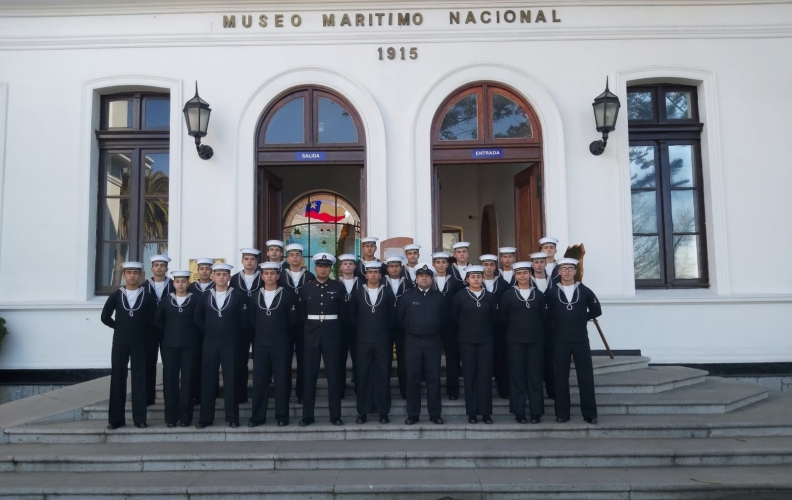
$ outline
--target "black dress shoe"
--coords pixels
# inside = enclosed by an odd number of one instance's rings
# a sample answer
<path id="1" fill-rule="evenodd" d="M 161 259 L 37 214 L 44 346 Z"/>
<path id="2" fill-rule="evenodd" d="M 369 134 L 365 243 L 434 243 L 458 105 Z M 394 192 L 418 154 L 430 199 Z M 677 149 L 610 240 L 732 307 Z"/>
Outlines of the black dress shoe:
<path id="1" fill-rule="evenodd" d="M 330 422 L 332 425 L 339 426 L 343 425 L 343 421 L 339 418 L 335 419 L 331 419 Z"/>
<path id="2" fill-rule="evenodd" d="M 419 420 L 418 418 L 410 417 L 409 417 L 405 420 L 405 424 L 408 425 L 412 425 L 416 424 Z"/>
<path id="3" fill-rule="evenodd" d="M 301 427 L 305 427 L 310 425 L 314 423 L 315 420 L 311 418 L 312 419 L 301 419 L 298 424 Z"/>
<path id="4" fill-rule="evenodd" d="M 541 421 L 541 417 L 531 417 L 531 421 L 530 419 L 531 424 L 539 424 Z"/>
<path id="5" fill-rule="evenodd" d="M 379 423 L 382 424 L 386 424 L 390 423 L 389 417 L 386 415 L 380 415 Z"/>
<path id="6" fill-rule="evenodd" d="M 458 400 L 458 396 L 456 395 L 449 395 L 449 400 Z"/>
<path id="7" fill-rule="evenodd" d="M 594 425 L 598 423 L 598 422 L 597 418 L 586 418 L 588 419 L 583 419 L 588 423 Z"/>
<path id="8" fill-rule="evenodd" d="M 556 420 L 557 423 L 564 423 L 568 421 L 570 419 L 565 418 L 557 417 Z"/>
<path id="9" fill-rule="evenodd" d="M 191 423 L 189 422 L 180 422 L 179 425 L 179 427 L 187 427 L 191 425 Z"/>
<path id="10" fill-rule="evenodd" d="M 283 427 L 288 425 L 288 420 L 279 420 L 277 423 L 278 427 Z"/>
<path id="11" fill-rule="evenodd" d="M 235 422 L 230 422 L 229 425 L 232 428 L 238 428 L 240 426 L 239 422 L 233 421 Z"/>
<path id="12" fill-rule="evenodd" d="M 167 426 L 167 428 L 174 428 L 178 425 L 175 423 L 169 423 L 165 426 Z"/>
<path id="13" fill-rule="evenodd" d="M 142 429 L 147 428 L 147 424 L 144 422 L 139 422 L 141 423 L 136 423 L 135 426 L 136 427 L 140 429 Z"/>
<path id="14" fill-rule="evenodd" d="M 151 406 L 155 404 L 156 402 L 155 400 L 151 400 L 146 402 L 146 406 Z"/>
<path id="15" fill-rule="evenodd" d="M 528 421 L 527 420 L 525 416 L 526 415 L 516 415 L 515 418 L 516 421 L 521 424 L 527 424 Z"/>
<path id="16" fill-rule="evenodd" d="M 265 422 L 258 422 L 250 421 L 247 423 L 247 427 L 251 428 L 256 427 L 264 423 Z"/>
<path id="17" fill-rule="evenodd" d="M 198 422 L 195 427 L 198 429 L 202 429 L 212 425 L 212 423 L 204 423 Z"/>
<path id="18" fill-rule="evenodd" d="M 444 424 L 442 417 L 432 417 L 434 418 L 430 418 L 430 421 L 435 424 L 440 425 Z"/>
<path id="19" fill-rule="evenodd" d="M 475 424 L 478 422 L 476 416 L 469 416 L 468 421 L 471 424 Z"/>
<path id="20" fill-rule="evenodd" d="M 486 424 L 492 424 L 493 422 L 493 421 L 490 415 L 483 415 L 482 417 L 482 421 Z"/>
<path id="21" fill-rule="evenodd" d="M 302 405 L 303 403 L 303 399 L 300 397 L 298 397 L 297 400 L 297 404 Z"/>
<path id="22" fill-rule="evenodd" d="M 117 429 L 126 425 L 125 423 L 120 423 L 122 424 L 108 424 L 107 429 L 109 430 L 113 430 Z"/>
<path id="23" fill-rule="evenodd" d="M 365 415 L 359 415 L 356 420 L 356 423 L 359 424 L 365 424 L 367 421 L 367 416 Z"/>

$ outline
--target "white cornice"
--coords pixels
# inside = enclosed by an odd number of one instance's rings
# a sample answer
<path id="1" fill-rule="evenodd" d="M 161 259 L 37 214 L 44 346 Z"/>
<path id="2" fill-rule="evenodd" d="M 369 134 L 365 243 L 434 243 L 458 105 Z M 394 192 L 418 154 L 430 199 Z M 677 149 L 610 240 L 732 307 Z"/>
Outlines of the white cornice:
<path id="1" fill-rule="evenodd" d="M 351 31 L 330 33 L 226 34 L 135 35 L 113 36 L 68 36 L 13 38 L 0 38 L 0 50 L 57 50 L 74 49 L 221 46 L 244 46 L 347 45 L 403 41 L 429 43 L 469 42 L 473 36 L 477 42 L 597 40 L 691 39 L 787 38 L 792 37 L 792 24 L 780 25 L 736 26 L 676 26 L 641 28 L 556 28 L 531 31 L 478 30 L 474 33 L 455 30 L 436 30 L 420 32 L 355 32 Z"/>
<path id="2" fill-rule="evenodd" d="M 792 0 L 551 0 L 526 2 L 482 0 L 434 0 L 430 2 L 408 1 L 356 0 L 330 1 L 320 0 L 250 0 L 151 0 L 132 2 L 125 0 L 3 0 L 0 17 L 83 16 L 192 13 L 206 13 L 222 11 L 269 10 L 275 9 L 293 12 L 324 10 L 424 9 L 439 8 L 471 9 L 492 8 L 529 8 L 627 6 L 669 7 L 678 6 L 731 6 L 779 4 L 790 4 Z"/>

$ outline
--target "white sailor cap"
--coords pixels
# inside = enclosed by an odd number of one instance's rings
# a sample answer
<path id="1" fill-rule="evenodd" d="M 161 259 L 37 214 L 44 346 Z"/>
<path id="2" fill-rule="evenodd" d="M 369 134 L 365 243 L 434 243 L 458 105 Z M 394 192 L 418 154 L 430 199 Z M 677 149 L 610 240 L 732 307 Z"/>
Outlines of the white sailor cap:
<path id="1" fill-rule="evenodd" d="M 274 262 L 267 262 L 260 264 L 259 268 L 260 267 L 263 270 L 275 270 L 279 272 L 281 268 L 281 264 Z"/>
<path id="2" fill-rule="evenodd" d="M 499 249 L 499 253 L 502 254 L 516 253 L 517 251 L 518 250 L 514 247 L 500 247 Z"/>
<path id="3" fill-rule="evenodd" d="M 317 254 L 313 256 L 313 260 L 315 265 L 321 265 L 330 266 L 336 263 L 336 258 L 330 253 L 323 252 Z"/>
<path id="4" fill-rule="evenodd" d="M 361 244 L 372 243 L 376 244 L 379 240 L 378 238 L 368 236 L 370 237 L 365 237 L 360 240 L 361 242 Z"/>
<path id="5" fill-rule="evenodd" d="M 250 254 L 248 255 L 253 255 L 258 257 L 261 253 L 261 251 L 257 249 L 251 248 L 241 248 L 240 251 L 243 255 Z"/>
<path id="6" fill-rule="evenodd" d="M 479 257 L 479 261 L 481 262 L 490 261 L 497 262 L 499 258 L 495 255 L 491 254 L 484 254 Z"/>
<path id="7" fill-rule="evenodd" d="M 576 267 L 580 264 L 578 259 L 570 258 L 561 258 L 556 261 L 557 267 L 560 267 L 559 268 L 564 265 L 572 265 Z"/>
<path id="8" fill-rule="evenodd" d="M 522 270 L 527 270 L 531 268 L 531 262 L 523 261 L 519 261 L 521 262 L 517 262 L 511 266 L 513 270 L 517 271 Z"/>
<path id="9" fill-rule="evenodd" d="M 282 250 L 284 246 L 284 242 L 280 240 L 272 239 L 274 240 L 270 240 L 266 241 L 265 245 L 268 249 L 271 246 L 279 246 Z"/>
<path id="10" fill-rule="evenodd" d="M 405 264 L 404 263 L 403 257 L 399 255 L 391 255 L 385 259 L 385 263 L 388 264 L 393 263 L 397 263 L 401 265 Z"/>
<path id="11" fill-rule="evenodd" d="M 425 264 L 418 264 L 415 268 L 415 270 L 416 276 L 424 274 L 429 274 L 427 275 L 434 276 L 434 272 L 433 268 L 429 265 L 424 263 Z"/>
<path id="12" fill-rule="evenodd" d="M 291 243 L 293 244 L 290 244 L 285 247 L 285 250 L 288 254 L 288 252 L 295 251 L 304 252 L 304 246 L 300 244 L 296 243 Z"/>
<path id="13" fill-rule="evenodd" d="M 230 272 L 233 268 L 234 266 L 229 264 L 221 263 L 217 263 L 219 264 L 214 264 L 212 267 L 212 271 L 221 271 Z"/>
<path id="14" fill-rule="evenodd" d="M 431 256 L 433 260 L 442 259 L 446 259 L 446 260 L 450 259 L 450 255 L 448 253 L 444 252 L 436 252 L 431 255 Z"/>
<path id="15" fill-rule="evenodd" d="M 150 257 L 150 261 L 151 263 L 158 262 L 163 262 L 168 263 L 172 260 L 171 259 L 165 255 L 154 255 Z"/>
<path id="16" fill-rule="evenodd" d="M 466 267 L 466 275 L 475 274 L 483 274 L 484 270 L 484 267 L 480 265 L 471 265 Z"/>
<path id="17" fill-rule="evenodd" d="M 461 248 L 467 248 L 471 245 L 470 244 L 469 242 L 463 242 L 465 241 L 461 242 L 458 242 L 452 245 L 452 249 L 455 250 Z"/>
<path id="18" fill-rule="evenodd" d="M 381 271 L 381 266 L 382 266 L 381 262 L 377 261 L 369 261 L 364 263 L 364 267 L 366 271 L 370 270 L 374 270 Z"/>
<path id="19" fill-rule="evenodd" d="M 559 240 L 553 237 L 544 237 L 539 240 L 539 244 L 542 245 L 547 243 L 551 243 L 555 245 L 557 245 L 559 241 Z"/>
<path id="20" fill-rule="evenodd" d="M 357 259 L 356 255 L 352 254 L 343 254 L 338 257 L 339 262 L 348 261 L 356 261 Z"/>
<path id="21" fill-rule="evenodd" d="M 421 246 L 417 244 L 410 244 L 403 247 L 403 251 L 418 250 L 418 252 L 421 248 Z"/>
<path id="22" fill-rule="evenodd" d="M 129 269 L 141 270 L 143 267 L 143 263 L 139 262 L 131 261 L 127 261 L 129 262 L 124 262 L 122 263 L 122 267 L 124 270 Z"/>
<path id="23" fill-rule="evenodd" d="M 544 252 L 534 252 L 536 253 L 531 253 L 529 256 L 531 260 L 545 259 L 549 256 Z"/>
<path id="24" fill-rule="evenodd" d="M 212 258 L 198 258 L 197 260 L 196 258 L 196 263 L 198 266 L 203 265 L 210 265 L 214 264 L 214 259 Z"/>
<path id="25" fill-rule="evenodd" d="M 191 276 L 191 272 L 189 271 L 174 271 L 170 273 L 173 278 L 184 277 L 188 278 Z"/>

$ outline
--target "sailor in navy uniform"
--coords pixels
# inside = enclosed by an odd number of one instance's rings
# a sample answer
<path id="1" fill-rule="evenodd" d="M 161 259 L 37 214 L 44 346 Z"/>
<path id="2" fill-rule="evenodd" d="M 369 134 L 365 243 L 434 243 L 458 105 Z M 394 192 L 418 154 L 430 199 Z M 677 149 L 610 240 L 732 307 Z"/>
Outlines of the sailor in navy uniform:
<path id="1" fill-rule="evenodd" d="M 365 262 L 382 262 L 375 256 L 377 248 L 378 238 L 368 236 L 361 239 L 361 256 L 356 263 L 355 274 L 361 281 L 365 281 Z M 384 278 L 387 274 L 386 264 L 381 263 L 381 274 Z"/>
<path id="2" fill-rule="evenodd" d="M 493 373 L 496 381 L 498 393 L 502 399 L 509 399 L 509 378 L 508 359 L 504 325 L 500 325 L 499 320 L 494 326 L 493 369 Z M 494 295 L 496 304 L 498 304 L 503 293 L 509 288 L 508 283 L 497 273 L 498 256 L 491 254 L 486 254 L 479 257 L 479 260 L 484 268 L 483 279 L 483 285 L 487 291 Z"/>
<path id="3" fill-rule="evenodd" d="M 265 243 L 268 262 L 278 263 L 281 271 L 290 266 L 284 257 L 284 241 L 273 239 L 267 241 Z"/>
<path id="4" fill-rule="evenodd" d="M 163 331 L 153 324 L 147 331 L 146 340 L 146 404 L 151 405 L 155 403 L 156 393 L 156 369 L 163 335 Z M 144 284 L 146 291 L 154 297 L 158 306 L 162 298 L 173 292 L 172 281 L 167 275 L 168 263 L 172 260 L 164 255 L 155 255 L 150 257 L 152 277 L 146 280 Z"/>
<path id="5" fill-rule="evenodd" d="M 539 240 L 540 251 L 547 254 L 545 271 L 548 275 L 551 281 L 556 282 L 560 280 L 556 259 L 557 247 L 559 240 L 553 237 L 544 237 Z"/>
<path id="6" fill-rule="evenodd" d="M 385 263 L 387 274 L 383 280 L 383 284 L 392 291 L 397 302 L 407 290 L 415 286 L 413 282 L 403 277 L 403 261 L 401 256 L 393 255 L 386 259 Z M 395 344 L 397 363 L 397 374 L 401 397 L 406 398 L 407 385 L 406 368 L 406 364 L 404 350 L 404 331 L 394 326 L 393 339 Z"/>
<path id="7" fill-rule="evenodd" d="M 165 421 L 169 429 L 178 425 L 185 427 L 191 424 L 193 416 L 193 390 L 192 386 L 195 352 L 200 331 L 195 323 L 194 317 L 197 304 L 201 295 L 188 292 L 190 271 L 172 271 L 174 291 L 161 300 L 155 315 L 155 323 L 164 333 L 161 347 L 163 364 L 163 386 L 165 409 Z"/>
<path id="8" fill-rule="evenodd" d="M 261 287 L 260 271 L 258 266 L 261 253 L 259 249 L 249 248 L 239 249 L 242 254 L 241 262 L 244 269 L 231 278 L 230 286 L 239 291 L 244 292 L 250 299 Z M 248 366 L 253 338 L 253 326 L 243 328 L 240 334 L 239 339 L 237 359 L 238 365 L 236 372 L 235 393 L 239 403 L 245 403 L 248 399 L 248 388 L 249 370 Z"/>
<path id="9" fill-rule="evenodd" d="M 544 327 L 546 312 L 544 294 L 533 285 L 530 273 L 531 262 L 518 262 L 513 264 L 517 285 L 507 290 L 500 299 L 499 310 L 501 323 L 506 326 L 506 338 L 508 346 L 510 394 L 510 410 L 515 416 L 517 423 L 527 424 L 526 409 L 530 410 L 531 423 L 538 424 L 544 412 L 544 403 L 542 391 L 543 358 L 545 337 Z"/>
<path id="10" fill-rule="evenodd" d="M 545 390 L 548 398 L 555 399 L 554 347 L 555 342 L 552 325 L 549 322 L 545 324 L 545 334 L 543 364 Z M 533 285 L 544 294 L 548 293 L 554 285 L 554 281 L 546 274 L 547 255 L 544 251 L 530 254 L 531 264 L 531 281 Z"/>
<path id="11" fill-rule="evenodd" d="M 283 268 L 278 281 L 279 286 L 291 291 L 297 296 L 299 311 L 300 292 L 306 283 L 316 280 L 315 276 L 303 264 L 303 245 L 294 243 L 285 247 L 287 257 L 288 267 Z M 304 387 L 304 364 L 303 360 L 304 352 L 304 321 L 301 314 L 298 324 L 289 328 L 296 360 L 296 382 L 295 393 L 298 404 L 302 404 Z"/>
<path id="12" fill-rule="evenodd" d="M 252 415 L 247 427 L 254 427 L 266 423 L 270 380 L 274 379 L 275 416 L 278 426 L 286 426 L 289 422 L 289 400 L 291 389 L 291 363 L 293 346 L 290 335 L 290 328 L 299 324 L 299 312 L 297 308 L 297 297 L 293 292 L 278 285 L 278 279 L 281 267 L 278 262 L 267 262 L 260 265 L 263 284 L 261 288 L 253 297 L 253 302 L 250 306 L 251 320 L 254 326 Z"/>
<path id="13" fill-rule="evenodd" d="M 446 389 L 450 400 L 457 400 L 459 395 L 459 381 L 461 366 L 457 337 L 457 328 L 449 321 L 443 325 L 442 332 L 443 351 L 445 355 L 446 367 Z M 450 256 L 445 252 L 437 252 L 432 254 L 433 265 L 435 272 L 433 283 L 433 288 L 442 294 L 446 301 L 446 307 L 450 312 L 453 299 L 457 292 L 465 288 L 463 284 L 447 274 Z"/>
<path id="14" fill-rule="evenodd" d="M 341 324 L 345 319 L 347 309 L 344 304 L 346 290 L 342 284 L 329 278 L 336 258 L 328 253 L 318 253 L 313 257 L 316 274 L 316 280 L 309 282 L 300 291 L 300 295 L 305 322 L 304 337 L 305 386 L 303 393 L 303 414 L 298 426 L 305 426 L 313 424 L 317 382 L 320 368 L 320 361 L 324 361 L 325 371 L 327 379 L 330 422 L 334 425 L 343 425 L 341 418 L 341 394 L 344 389 L 339 369 L 341 340 Z"/>
<path id="15" fill-rule="evenodd" d="M 346 369 L 347 359 L 351 357 L 352 369 L 352 382 L 355 384 L 357 379 L 355 370 L 356 362 L 356 356 L 355 327 L 352 323 L 348 313 L 346 316 L 347 320 L 341 325 L 342 337 L 340 368 L 340 375 L 346 388 Z M 355 254 L 343 254 L 338 257 L 339 267 L 339 275 L 337 279 L 340 283 L 344 285 L 346 291 L 345 298 L 345 307 L 348 308 L 352 295 L 364 281 L 355 276 L 356 258 Z M 342 399 L 346 395 L 342 392 Z"/>
<path id="16" fill-rule="evenodd" d="M 587 328 L 587 322 L 598 317 L 602 314 L 601 306 L 593 291 L 581 283 L 574 281 L 579 261 L 571 258 L 562 258 L 557 261 L 560 279 L 546 294 L 548 317 L 554 328 L 555 340 L 554 356 L 556 395 L 555 402 L 556 419 L 560 424 L 570 419 L 570 391 L 569 387 L 570 355 L 574 360 L 579 390 L 581 412 L 585 421 L 591 424 L 597 424 L 597 412 L 592 361 Z"/>
<path id="17" fill-rule="evenodd" d="M 450 273 L 453 278 L 460 282 L 463 289 L 466 285 L 466 269 L 469 264 L 469 250 L 470 242 L 458 242 L 452 245 L 454 262 L 450 267 Z"/>
<path id="18" fill-rule="evenodd" d="M 358 345 L 356 350 L 357 360 L 357 409 L 358 413 L 357 424 L 366 423 L 368 414 L 379 414 L 379 422 L 383 424 L 388 423 L 391 403 L 390 381 L 392 365 L 392 328 L 394 324 L 396 299 L 390 287 L 381 284 L 380 265 L 376 262 L 368 262 L 366 266 L 367 279 L 365 284 L 352 292 L 349 310 L 351 321 L 357 330 L 356 338 Z"/>
<path id="19" fill-rule="evenodd" d="M 421 380 L 426 380 L 427 407 L 431 422 L 443 425 L 440 382 L 441 374 L 441 333 L 443 326 L 449 319 L 449 312 L 444 296 L 432 287 L 433 269 L 427 264 L 419 264 L 416 274 L 416 287 L 409 289 L 396 304 L 396 326 L 405 332 L 405 349 L 407 388 L 407 418 L 404 424 L 411 425 L 418 423 L 421 409 Z"/>
<path id="20" fill-rule="evenodd" d="M 492 367 L 494 336 L 494 327 L 498 320 L 498 304 L 496 296 L 484 288 L 483 283 L 484 266 L 471 265 L 467 267 L 466 279 L 468 283 L 467 288 L 456 294 L 452 302 L 451 321 L 457 328 L 458 333 L 457 337 L 462 364 L 465 392 L 465 405 L 469 423 L 477 423 L 477 415 L 482 415 L 483 423 L 492 424 Z"/>
<path id="21" fill-rule="evenodd" d="M 122 266 L 125 282 L 125 286 L 115 291 L 108 297 L 101 314 L 101 322 L 114 330 L 111 357 L 111 378 L 107 428 L 112 430 L 125 425 L 125 412 L 128 372 L 131 371 L 131 395 L 133 420 L 136 427 L 146 428 L 146 379 L 145 360 L 146 332 L 151 327 L 156 307 L 155 297 L 139 285 L 142 275 L 143 264 L 139 262 L 124 262 Z"/>
<path id="22" fill-rule="evenodd" d="M 500 267 L 496 273 L 512 288 L 516 283 L 514 275 L 513 265 L 516 259 L 516 253 L 517 249 L 514 247 L 499 247 L 499 253 Z"/>
<path id="23" fill-rule="evenodd" d="M 416 278 L 415 271 L 417 267 L 418 261 L 420 258 L 420 252 L 421 246 L 416 244 L 409 244 L 403 247 L 404 253 L 405 251 L 406 262 L 403 268 L 402 276 L 409 281 L 413 286 Z"/>
<path id="24" fill-rule="evenodd" d="M 249 327 L 250 322 L 248 308 L 250 300 L 246 293 L 229 286 L 231 265 L 225 264 L 216 264 L 211 267 L 215 287 L 200 296 L 195 312 L 195 321 L 198 327 L 204 331 L 203 361 L 202 368 L 202 391 L 199 421 L 195 427 L 200 429 L 213 424 L 215 413 L 215 405 L 219 382 L 219 369 L 223 372 L 225 421 L 232 427 L 239 427 L 239 404 L 234 392 L 233 383 L 236 379 L 237 356 L 238 352 L 239 338 L 243 329 Z"/>
<path id="25" fill-rule="evenodd" d="M 189 285 L 188 292 L 196 296 L 200 296 L 205 291 L 214 288 L 214 282 L 211 278 L 212 272 L 212 266 L 216 260 L 212 258 L 196 258 L 197 270 L 199 279 Z M 192 371 L 193 375 L 192 387 L 193 391 L 193 405 L 200 405 L 201 385 L 201 371 L 204 334 L 202 330 L 198 330 L 198 334 L 194 351 L 195 355 L 195 359 L 194 366 Z"/>

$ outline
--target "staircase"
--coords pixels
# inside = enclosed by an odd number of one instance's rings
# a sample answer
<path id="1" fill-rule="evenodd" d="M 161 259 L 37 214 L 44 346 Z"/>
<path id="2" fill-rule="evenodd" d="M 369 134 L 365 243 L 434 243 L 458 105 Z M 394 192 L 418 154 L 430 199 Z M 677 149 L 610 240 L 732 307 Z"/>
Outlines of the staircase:
<path id="1" fill-rule="evenodd" d="M 6 427 L 3 432 L 8 444 L 0 445 L 0 498 L 259 498 L 286 499 L 394 498 L 413 499 L 704 499 L 737 498 L 791 499 L 792 491 L 792 397 L 756 386 L 709 376 L 704 371 L 681 367 L 651 367 L 647 357 L 594 358 L 595 378 L 600 424 L 588 425 L 581 419 L 574 394 L 571 422 L 555 424 L 551 399 L 546 401 L 546 416 L 540 425 L 519 425 L 508 411 L 508 402 L 494 394 L 494 425 L 467 423 L 463 393 L 456 402 L 443 397 L 444 426 L 429 423 L 424 406 L 421 422 L 413 426 L 404 426 L 405 408 L 394 373 L 392 381 L 393 405 L 390 424 L 378 424 L 376 417 L 362 425 L 355 424 L 355 399 L 351 385 L 342 404 L 345 426 L 330 426 L 327 417 L 326 379 L 320 378 L 315 424 L 303 429 L 296 425 L 302 410 L 293 397 L 290 407 L 291 423 L 286 427 L 276 427 L 272 407 L 267 424 L 254 428 L 245 427 L 251 404 L 241 405 L 241 428 L 225 427 L 220 400 L 214 426 L 205 429 L 164 427 L 162 401 L 149 408 L 147 430 L 128 426 L 112 431 L 106 430 L 107 402 L 84 405 L 69 421 L 39 422 Z M 574 371 L 569 380 L 576 390 Z"/>

